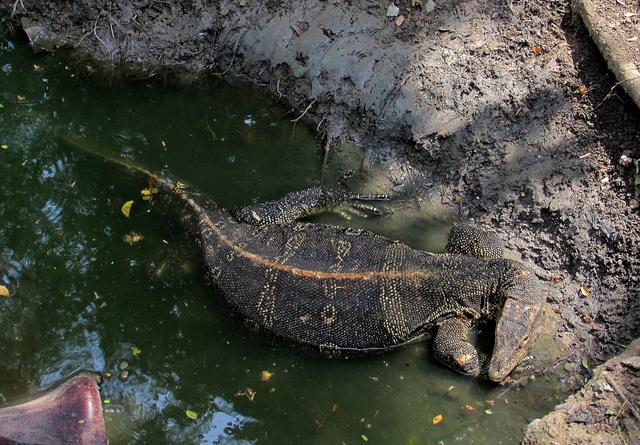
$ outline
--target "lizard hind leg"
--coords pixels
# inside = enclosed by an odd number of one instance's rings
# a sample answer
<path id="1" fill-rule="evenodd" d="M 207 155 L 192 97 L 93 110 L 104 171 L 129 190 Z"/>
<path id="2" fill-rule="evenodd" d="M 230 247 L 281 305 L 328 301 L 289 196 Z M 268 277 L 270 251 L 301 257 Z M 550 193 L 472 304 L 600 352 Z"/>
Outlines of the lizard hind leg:
<path id="1" fill-rule="evenodd" d="M 480 376 L 482 372 L 482 366 L 480 358 L 477 351 L 473 345 L 468 341 L 471 324 L 469 320 L 461 318 L 451 318 L 444 321 L 439 325 L 433 346 L 433 352 L 436 359 L 447 366 L 461 373 L 474 377 Z"/>
<path id="2" fill-rule="evenodd" d="M 484 230 L 476 226 L 468 224 L 458 224 L 453 226 L 448 236 L 447 249 L 448 253 L 467 255 L 482 258 L 494 259 L 495 258 L 501 258 L 503 254 L 503 244 L 499 237 L 495 234 Z"/>

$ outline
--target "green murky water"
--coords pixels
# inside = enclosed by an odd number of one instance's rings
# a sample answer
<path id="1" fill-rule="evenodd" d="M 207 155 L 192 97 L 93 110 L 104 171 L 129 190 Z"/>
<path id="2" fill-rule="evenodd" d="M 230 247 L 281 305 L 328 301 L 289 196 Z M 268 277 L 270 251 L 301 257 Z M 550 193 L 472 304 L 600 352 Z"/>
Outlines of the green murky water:
<path id="1" fill-rule="evenodd" d="M 198 256 L 185 237 L 176 214 L 140 200 L 140 185 L 121 171 L 74 150 L 58 137 L 67 134 L 121 157 L 190 182 L 226 207 L 279 196 L 291 190 L 319 183 L 322 161 L 315 139 L 300 124 L 295 129 L 283 110 L 252 89 L 213 82 L 193 87 L 168 87 L 150 80 L 132 82 L 86 76 L 83 68 L 62 55 L 33 55 L 28 47 L 6 36 L 0 42 L 0 281 L 11 290 L 11 298 L 0 299 L 0 403 L 25 397 L 81 369 L 109 370 L 115 377 L 105 380 L 100 393 L 111 402 L 105 409 L 111 443 L 232 444 L 476 444 L 517 443 L 523 424 L 542 414 L 557 401 L 544 382 L 507 392 L 452 373 L 430 360 L 426 344 L 415 345 L 390 354 L 346 360 L 325 359 L 249 332 L 204 280 Z M 413 216 L 408 224 L 402 213 L 366 224 L 420 248 L 443 248 L 443 223 Z M 119 207 L 129 199 L 135 200 L 130 219 L 123 218 Z M 134 231 L 145 238 L 131 246 L 122 238 Z M 122 360 L 128 362 L 128 379 L 117 377 Z M 260 380 L 264 370 L 274 373 L 268 383 Z M 185 410 L 196 411 L 198 420 L 187 419 Z M 484 400 L 496 400 L 487 414 Z M 443 415 L 441 424 L 431 424 L 435 415 Z"/>

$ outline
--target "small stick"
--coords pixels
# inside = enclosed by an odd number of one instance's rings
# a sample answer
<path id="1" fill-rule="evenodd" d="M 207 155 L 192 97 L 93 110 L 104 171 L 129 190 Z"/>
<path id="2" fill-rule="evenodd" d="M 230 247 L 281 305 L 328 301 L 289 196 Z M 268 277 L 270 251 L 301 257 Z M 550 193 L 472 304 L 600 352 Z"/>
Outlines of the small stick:
<path id="1" fill-rule="evenodd" d="M 630 402 L 618 386 L 608 375 L 604 375 L 605 380 L 611 385 L 622 400 L 629 408 L 629 409 L 636 418 L 636 419 L 640 421 L 640 414 L 634 406 Z"/>
<path id="2" fill-rule="evenodd" d="M 13 5 L 12 14 L 11 12 L 11 17 L 14 17 L 15 14 L 17 9 L 17 6 L 19 3 L 26 12 L 26 9 L 24 5 L 22 0 L 16 0 Z"/>
<path id="3" fill-rule="evenodd" d="M 96 38 L 106 49 L 109 55 L 111 55 L 111 51 L 108 46 L 97 34 L 97 25 L 99 18 L 98 16 L 94 24 L 93 33 Z"/>
<path id="4" fill-rule="evenodd" d="M 316 102 L 315 98 L 305 109 L 302 113 L 301 115 L 300 115 L 296 118 L 291 120 L 294 124 L 298 122 L 309 110 Z"/>
<path id="5" fill-rule="evenodd" d="M 627 82 L 640 78 L 640 76 L 635 76 L 630 78 L 624 79 L 620 81 L 613 85 L 607 94 L 603 99 L 595 108 L 596 109 L 600 107 L 609 97 L 613 95 L 614 89 L 618 86 L 626 82 Z"/>

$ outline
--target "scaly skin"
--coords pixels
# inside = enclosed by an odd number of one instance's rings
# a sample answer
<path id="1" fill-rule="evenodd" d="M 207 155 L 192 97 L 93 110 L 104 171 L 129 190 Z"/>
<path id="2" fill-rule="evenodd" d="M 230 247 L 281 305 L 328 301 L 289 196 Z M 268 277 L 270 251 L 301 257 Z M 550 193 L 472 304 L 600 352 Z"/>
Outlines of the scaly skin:
<path id="1" fill-rule="evenodd" d="M 286 338 L 327 351 L 375 352 L 397 347 L 419 338 L 430 329 L 437 329 L 433 353 L 443 363 L 460 372 L 477 377 L 484 368 L 488 379 L 501 383 L 527 355 L 539 331 L 544 299 L 542 289 L 534 274 L 521 263 L 501 258 L 502 246 L 499 240 L 474 227 L 462 225 L 454 228 L 449 238 L 448 254 L 434 254 L 418 250 L 363 230 L 300 222 L 300 218 L 323 211 L 350 208 L 379 213 L 365 202 L 383 197 L 350 194 L 340 189 L 317 187 L 291 193 L 280 200 L 249 207 L 230 213 L 179 183 L 158 177 L 158 187 L 184 204 L 196 230 L 211 277 L 229 303 L 255 325 Z M 497 319 L 494 350 L 488 363 L 482 363 L 475 348 L 468 341 L 469 328 L 480 319 Z M 106 157 L 98 151 L 65 136 L 65 141 L 77 148 L 145 176 L 155 176 L 150 172 L 121 160 Z"/>
<path id="2" fill-rule="evenodd" d="M 297 342 L 329 351 L 375 352 L 400 346 L 420 337 L 432 328 L 439 327 L 435 345 L 435 355 L 441 361 L 456 370 L 474 376 L 480 375 L 482 364 L 474 347 L 467 341 L 468 331 L 472 324 L 483 318 L 498 319 L 495 348 L 488 366 L 487 378 L 501 382 L 528 353 L 536 333 L 544 299 L 535 275 L 519 262 L 493 257 L 502 252 L 499 242 L 474 228 L 463 226 L 453 231 L 449 244 L 459 250 L 465 248 L 476 256 L 456 254 L 433 254 L 415 249 L 366 231 L 297 221 L 300 217 L 351 202 L 350 196 L 316 186 L 306 191 L 293 192 L 281 200 L 245 208 L 232 215 L 211 202 L 182 190 L 177 193 L 194 217 L 207 265 L 213 280 L 236 310 L 259 327 Z"/>

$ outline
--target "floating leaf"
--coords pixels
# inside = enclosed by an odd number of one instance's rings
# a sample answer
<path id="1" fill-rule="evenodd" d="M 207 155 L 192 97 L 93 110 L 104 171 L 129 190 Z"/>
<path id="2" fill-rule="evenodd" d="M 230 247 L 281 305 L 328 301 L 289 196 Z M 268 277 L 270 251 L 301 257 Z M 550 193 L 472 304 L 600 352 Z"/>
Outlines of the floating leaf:
<path id="1" fill-rule="evenodd" d="M 256 391 L 251 388 L 252 387 L 247 387 L 245 391 L 245 394 L 250 401 L 254 401 L 256 395 Z"/>
<path id="2" fill-rule="evenodd" d="M 140 234 L 133 232 L 130 233 L 124 236 L 124 241 L 130 245 L 132 245 L 144 239 L 144 236 Z"/>
<path id="3" fill-rule="evenodd" d="M 151 200 L 154 194 L 158 193 L 158 189 L 156 187 L 150 186 L 141 190 L 142 199 L 146 201 Z"/>
<path id="4" fill-rule="evenodd" d="M 587 286 L 583 285 L 580 288 L 580 294 L 584 297 L 586 298 L 590 296 L 590 290 Z"/>
<path id="5" fill-rule="evenodd" d="M 439 414 L 440 415 L 436 415 L 432 420 L 432 424 L 435 425 L 436 425 L 442 422 L 443 418 L 443 416 Z"/>
<path id="6" fill-rule="evenodd" d="M 131 200 L 126 202 L 122 205 L 121 210 L 122 214 L 129 219 L 131 208 L 134 202 L 135 201 Z"/>
<path id="7" fill-rule="evenodd" d="M 10 297 L 10 293 L 8 288 L 6 286 L 2 285 L 0 285 L 0 297 L 8 298 Z"/>
<path id="8" fill-rule="evenodd" d="M 25 96 L 17 95 L 16 98 L 17 101 L 22 102 L 20 101 L 25 101 L 26 99 L 26 97 Z"/>
<path id="9" fill-rule="evenodd" d="M 494 412 L 490 409 L 485 409 L 484 413 L 485 412 L 488 415 L 492 415 L 493 413 Z"/>
<path id="10" fill-rule="evenodd" d="M 268 382 L 271 378 L 273 375 L 273 373 L 269 371 L 265 370 L 264 369 L 261 373 L 261 381 L 264 382 Z"/>
<path id="11" fill-rule="evenodd" d="M 7 144 L 2 144 L 1 146 L 0 144 L 0 148 L 4 149 L 2 150 L 7 150 L 9 148 Z"/>
<path id="12" fill-rule="evenodd" d="M 368 442 L 369 439 L 368 438 L 365 434 L 362 434 L 361 437 L 364 442 Z"/>
<path id="13" fill-rule="evenodd" d="M 189 419 L 193 420 L 197 420 L 198 416 L 197 412 L 191 410 L 187 410 L 186 409 L 185 414 Z"/>
<path id="14" fill-rule="evenodd" d="M 111 403 L 110 399 L 105 399 L 104 401 L 103 399 L 103 404 L 107 405 Z"/>
<path id="15" fill-rule="evenodd" d="M 338 410 L 339 406 L 338 405 L 334 403 L 331 408 L 331 412 L 334 413 Z"/>
<path id="16" fill-rule="evenodd" d="M 142 352 L 143 351 L 139 348 L 135 346 L 131 348 L 131 351 L 134 356 L 139 356 Z"/>

